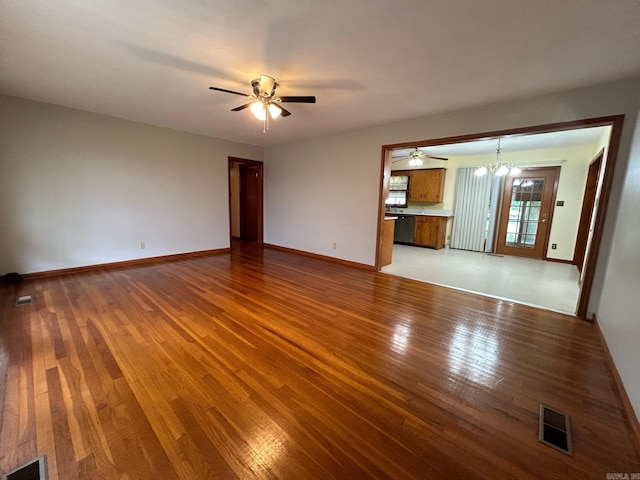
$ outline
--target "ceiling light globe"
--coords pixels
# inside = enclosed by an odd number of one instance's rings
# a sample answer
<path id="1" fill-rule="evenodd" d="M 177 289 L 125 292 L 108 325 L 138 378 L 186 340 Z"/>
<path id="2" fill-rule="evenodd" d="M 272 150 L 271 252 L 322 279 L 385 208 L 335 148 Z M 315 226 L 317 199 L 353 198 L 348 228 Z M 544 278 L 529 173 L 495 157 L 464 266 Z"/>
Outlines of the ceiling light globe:
<path id="1" fill-rule="evenodd" d="M 252 104 L 250 108 L 255 117 L 259 120 L 263 121 L 266 119 L 266 115 L 265 106 L 260 102 L 256 102 Z"/>
<path id="2" fill-rule="evenodd" d="M 512 176 L 516 176 L 520 174 L 522 172 L 521 169 L 515 166 L 510 169 L 510 175 Z"/>
<path id="3" fill-rule="evenodd" d="M 480 177 L 485 176 L 487 173 L 487 168 L 484 166 L 482 166 L 475 170 L 474 175 Z"/>
<path id="4" fill-rule="evenodd" d="M 281 115 L 282 111 L 282 109 L 278 106 L 272 103 L 268 106 L 269 113 L 272 119 L 274 119 Z"/>
<path id="5" fill-rule="evenodd" d="M 509 169 L 507 166 L 503 165 L 499 167 L 495 174 L 497 176 L 503 176 L 509 173 Z"/>

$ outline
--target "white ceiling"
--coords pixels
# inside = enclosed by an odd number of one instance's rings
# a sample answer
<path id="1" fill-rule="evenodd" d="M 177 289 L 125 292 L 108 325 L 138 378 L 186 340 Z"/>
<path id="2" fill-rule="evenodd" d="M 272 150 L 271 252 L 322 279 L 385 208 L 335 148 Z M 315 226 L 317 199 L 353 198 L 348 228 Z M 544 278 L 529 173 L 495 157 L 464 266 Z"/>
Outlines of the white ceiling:
<path id="1" fill-rule="evenodd" d="M 48 102 L 216 137 L 264 145 L 364 127 L 636 75 L 640 73 L 640 0 L 322 0 L 0 0 L 0 93 Z M 317 105 L 289 104 L 292 116 L 275 120 L 266 136 L 249 111 L 229 112 L 244 101 L 241 97 L 208 90 L 209 85 L 250 93 L 250 81 L 263 73 L 277 78 L 279 95 L 317 95 Z"/>
<path id="2" fill-rule="evenodd" d="M 510 135 L 500 137 L 501 152 L 505 153 L 510 152 L 589 145 L 595 145 L 606 130 L 610 131 L 610 126 L 604 127 L 593 127 L 545 133 Z M 495 153 L 497 146 L 497 138 L 491 138 L 460 143 L 418 148 L 427 155 L 446 157 L 471 155 Z M 414 148 L 402 148 L 394 149 L 392 154 L 393 158 L 406 158 Z"/>

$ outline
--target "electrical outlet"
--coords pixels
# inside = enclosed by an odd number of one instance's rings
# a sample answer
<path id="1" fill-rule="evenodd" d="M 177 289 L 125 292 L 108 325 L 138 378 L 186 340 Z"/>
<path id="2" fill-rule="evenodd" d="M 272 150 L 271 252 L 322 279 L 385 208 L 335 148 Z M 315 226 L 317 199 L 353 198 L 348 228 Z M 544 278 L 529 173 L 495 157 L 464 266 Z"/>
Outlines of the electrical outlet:
<path id="1" fill-rule="evenodd" d="M 551 249 L 555 250 L 556 248 L 557 250 L 557 245 L 558 244 L 554 243 L 551 245 Z"/>
<path id="2" fill-rule="evenodd" d="M 145 242 L 139 242 L 139 249 L 145 249 Z"/>
<path id="3" fill-rule="evenodd" d="M 333 249 L 337 249 L 337 243 L 335 242 L 333 242 L 332 247 Z"/>

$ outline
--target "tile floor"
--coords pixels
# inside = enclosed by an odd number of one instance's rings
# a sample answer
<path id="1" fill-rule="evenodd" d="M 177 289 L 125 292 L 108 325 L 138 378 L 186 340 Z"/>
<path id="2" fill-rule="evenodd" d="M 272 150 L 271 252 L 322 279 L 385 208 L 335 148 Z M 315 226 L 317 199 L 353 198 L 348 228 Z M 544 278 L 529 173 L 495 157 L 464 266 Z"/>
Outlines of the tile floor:
<path id="1" fill-rule="evenodd" d="M 445 248 L 440 250 L 400 245 L 394 245 L 392 264 L 382 268 L 382 272 L 386 273 L 514 301 L 574 315 L 579 291 L 578 285 L 579 273 L 574 265 L 510 256 L 495 256 L 482 253 Z"/>

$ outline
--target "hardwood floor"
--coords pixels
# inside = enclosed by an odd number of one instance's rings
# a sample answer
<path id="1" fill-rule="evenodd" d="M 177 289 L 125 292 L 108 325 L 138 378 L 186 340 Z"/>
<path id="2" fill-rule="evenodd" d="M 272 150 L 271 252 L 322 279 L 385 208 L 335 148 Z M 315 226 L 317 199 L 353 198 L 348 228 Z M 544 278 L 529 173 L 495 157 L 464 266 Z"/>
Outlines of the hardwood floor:
<path id="1" fill-rule="evenodd" d="M 0 427 L 0 472 L 4 473 L 41 454 L 48 455 L 49 479 L 121 478 L 140 479 L 269 478 L 302 479 L 336 478 L 603 479 L 608 472 L 639 472 L 640 465 L 595 332 L 588 323 L 560 314 L 278 251 L 246 248 L 214 256 L 35 280 L 1 288 L 0 400 L 3 406 Z M 537 442 L 538 410 L 540 402 L 570 415 L 574 434 L 574 458 Z M 17 295 L 34 295 L 31 305 L 14 306 Z"/>

